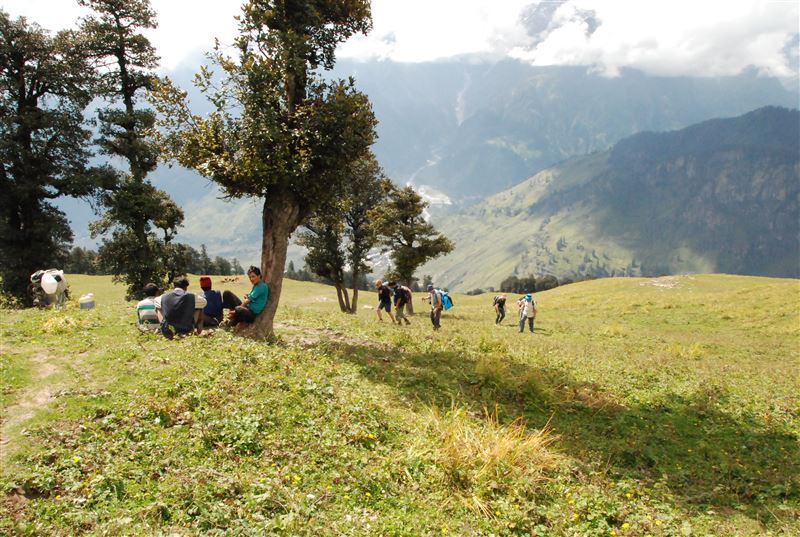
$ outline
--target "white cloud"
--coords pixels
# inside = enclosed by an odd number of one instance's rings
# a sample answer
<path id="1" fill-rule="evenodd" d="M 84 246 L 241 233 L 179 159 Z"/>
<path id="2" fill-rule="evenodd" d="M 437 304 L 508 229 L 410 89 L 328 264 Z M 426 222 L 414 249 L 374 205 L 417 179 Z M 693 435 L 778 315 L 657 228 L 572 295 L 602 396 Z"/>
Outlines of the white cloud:
<path id="1" fill-rule="evenodd" d="M 751 65 L 765 73 L 786 78 L 798 76 L 796 35 L 800 30 L 800 4 L 795 0 L 569 0 L 563 2 L 523 0 L 372 0 L 374 31 L 368 36 L 356 36 L 339 48 L 340 57 L 389 59 L 407 62 L 428 61 L 455 55 L 476 53 L 509 54 L 537 65 L 587 65 L 611 76 L 626 66 L 661 75 L 732 75 Z M 237 31 L 233 17 L 240 12 L 240 0 L 151 0 L 158 14 L 159 28 L 148 34 L 161 56 L 163 69 L 175 69 L 181 62 L 213 47 L 215 36 L 224 44 L 231 43 Z M 3 9 L 14 15 L 24 15 L 52 30 L 73 26 L 78 17 L 86 12 L 70 0 L 3 0 Z M 526 20 L 534 36 L 527 34 L 519 15 L 528 6 L 540 6 L 536 20 Z"/>
<path id="2" fill-rule="evenodd" d="M 213 48 L 215 38 L 219 38 L 222 43 L 231 43 L 236 34 L 237 27 L 234 17 L 240 13 L 241 2 L 226 0 L 152 0 L 151 4 L 157 13 L 158 29 L 145 32 L 161 57 L 161 65 L 163 69 L 170 70 L 176 67 L 185 59 L 195 55 L 199 51 L 207 51 Z M 81 7 L 73 0 L 3 0 L 2 8 L 13 16 L 24 16 L 48 30 L 57 31 L 66 28 L 74 28 L 79 18 L 92 12 Z"/>
<path id="3" fill-rule="evenodd" d="M 554 14 L 549 29 L 539 41 L 521 45 L 512 51 L 512 56 L 529 61 L 536 65 L 591 65 L 609 75 L 614 75 L 623 67 L 634 67 L 653 74 L 714 76 L 735 74 L 749 66 L 754 66 L 766 74 L 783 77 L 796 76 L 797 68 L 785 55 L 785 45 L 799 31 L 798 2 L 774 1 L 673 0 L 668 2 L 637 0 L 596 1 L 572 0 L 562 4 Z M 586 23 L 574 14 L 580 10 L 591 10 L 600 24 L 593 33 L 586 32 Z"/>
<path id="4" fill-rule="evenodd" d="M 515 43 L 524 38 L 524 31 L 519 24 L 519 12 L 531 0 L 505 0 L 501 1 L 473 0 L 373 0 L 372 5 L 374 28 L 369 36 L 354 36 L 340 48 L 339 54 L 344 57 L 361 58 L 388 58 L 401 62 L 413 62 L 428 61 L 462 54 L 496 52 L 504 53 Z"/>

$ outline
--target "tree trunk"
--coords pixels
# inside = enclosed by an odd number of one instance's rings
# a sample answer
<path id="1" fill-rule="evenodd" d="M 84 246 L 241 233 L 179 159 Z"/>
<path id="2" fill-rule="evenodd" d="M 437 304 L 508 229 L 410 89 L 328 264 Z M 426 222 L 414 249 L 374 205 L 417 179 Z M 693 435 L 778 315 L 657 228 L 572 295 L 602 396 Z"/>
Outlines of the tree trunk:
<path id="1" fill-rule="evenodd" d="M 347 295 L 346 287 L 345 289 L 342 283 L 334 283 L 337 292 L 337 296 L 341 312 L 349 312 L 349 298 Z"/>
<path id="2" fill-rule="evenodd" d="M 281 293 L 289 237 L 299 224 L 300 218 L 300 208 L 297 201 L 291 193 L 286 191 L 271 192 L 265 200 L 262 212 L 262 248 L 261 265 L 262 277 L 269 287 L 269 298 L 265 308 L 252 325 L 245 333 L 255 339 L 265 339 L 272 340 L 274 336 L 273 324 Z"/>
<path id="3" fill-rule="evenodd" d="M 352 302 L 349 309 L 348 308 L 348 313 L 353 314 L 357 314 L 358 290 L 358 281 L 360 274 L 358 271 L 354 270 L 352 276 L 353 280 L 352 281 L 352 291 L 353 293 L 352 298 Z"/>

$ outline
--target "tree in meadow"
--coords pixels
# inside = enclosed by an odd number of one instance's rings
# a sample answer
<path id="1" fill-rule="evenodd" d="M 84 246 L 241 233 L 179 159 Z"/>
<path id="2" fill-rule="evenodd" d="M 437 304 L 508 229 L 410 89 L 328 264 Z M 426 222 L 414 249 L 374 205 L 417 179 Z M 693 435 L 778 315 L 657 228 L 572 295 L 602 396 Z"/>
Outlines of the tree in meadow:
<path id="1" fill-rule="evenodd" d="M 127 171 L 115 170 L 115 184 L 100 195 L 101 218 L 92 224 L 93 237 L 106 236 L 99 251 L 102 263 L 113 268 L 115 280 L 127 284 L 127 299 L 141 298 L 145 283 L 155 282 L 163 286 L 168 283 L 170 276 L 184 271 L 185 267 L 180 265 L 186 258 L 185 252 L 176 251 L 172 242 L 184 218 L 183 212 L 166 192 L 156 188 L 146 177 L 158 166 L 159 148 L 150 135 L 155 123 L 153 110 L 137 106 L 154 81 L 153 71 L 158 65 L 158 58 L 152 45 L 142 32 L 158 26 L 149 0 L 78 0 L 81 5 L 91 8 L 95 14 L 83 19 L 82 30 L 100 75 L 102 95 L 112 104 L 99 111 L 99 135 L 97 142 L 103 154 L 127 161 Z"/>
<path id="2" fill-rule="evenodd" d="M 5 297 L 19 304 L 31 305 L 27 291 L 30 275 L 37 270 L 58 267 L 66 262 L 73 236 L 66 217 L 51 201 L 63 196 L 92 197 L 107 178 L 102 169 L 88 167 L 91 133 L 86 127 L 83 112 L 93 98 L 93 71 L 86 58 L 84 44 L 76 32 L 62 31 L 53 36 L 34 23 L 30 23 L 24 18 L 12 19 L 0 9 L 0 193 L 0 289 Z"/>
<path id="3" fill-rule="evenodd" d="M 270 289 L 269 303 L 253 324 L 251 336 L 272 338 L 274 315 L 279 304 L 289 236 L 336 193 L 341 182 L 350 180 L 341 170 L 366 154 L 375 137 L 375 119 L 367 97 L 355 89 L 353 80 L 323 81 L 318 71 L 333 69 L 336 46 L 357 32 L 366 33 L 372 26 L 369 0 L 248 0 L 242 8 L 234 57 L 227 56 L 218 48 L 209 56 L 215 66 L 202 68 L 195 81 L 214 109 L 206 118 L 192 114 L 186 101 L 186 93 L 165 82 L 154 100 L 163 116 L 163 126 L 167 132 L 164 142 L 174 160 L 217 182 L 229 198 L 254 197 L 262 199 L 262 241 L 261 271 Z"/>
<path id="4" fill-rule="evenodd" d="M 388 252 L 393 268 L 388 276 L 410 287 L 414 285 L 414 275 L 419 266 L 429 260 L 452 251 L 454 247 L 451 241 L 437 231 L 422 215 L 428 205 L 412 187 L 398 188 L 388 181 L 384 181 L 383 185 L 388 201 L 377 206 L 370 214 L 379 235 L 383 249 Z"/>
<path id="5" fill-rule="evenodd" d="M 387 179 L 372 152 L 351 164 L 342 171 L 349 176 L 349 180 L 340 182 L 340 189 L 324 208 L 305 222 L 297 242 L 308 249 L 306 265 L 311 271 L 334 285 L 341 311 L 352 314 L 356 313 L 360 283 L 371 268 L 368 261 L 368 254 L 377 244 L 376 230 L 370 220 L 370 212 L 385 200 L 383 182 Z M 348 280 L 352 291 L 352 298 L 347 289 Z"/>

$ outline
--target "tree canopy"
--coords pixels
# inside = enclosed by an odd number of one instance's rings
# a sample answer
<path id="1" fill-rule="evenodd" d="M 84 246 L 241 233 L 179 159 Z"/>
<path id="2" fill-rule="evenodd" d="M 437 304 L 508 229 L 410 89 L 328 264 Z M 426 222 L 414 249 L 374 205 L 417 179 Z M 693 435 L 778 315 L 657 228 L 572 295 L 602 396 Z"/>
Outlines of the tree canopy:
<path id="1" fill-rule="evenodd" d="M 73 237 L 64 213 L 52 205 L 52 200 L 62 196 L 83 197 L 93 195 L 104 182 L 103 171 L 88 166 L 90 134 L 86 127 L 83 114 L 94 94 L 94 75 L 85 55 L 84 43 L 74 32 L 64 31 L 51 36 L 36 24 L 30 24 L 23 18 L 13 20 L 0 9 L 0 192 L 0 284 L 4 293 L 22 303 L 28 302 L 27 289 L 29 275 L 37 270 L 60 266 L 66 259 Z"/>
<path id="2" fill-rule="evenodd" d="M 306 264 L 310 270 L 335 286 L 341 310 L 348 313 L 355 313 L 357 309 L 359 284 L 361 280 L 370 270 L 368 254 L 377 244 L 377 231 L 370 221 L 370 211 L 386 200 L 382 183 L 386 178 L 372 152 L 350 164 L 344 171 L 350 180 L 342 181 L 336 194 L 325 206 L 305 222 L 297 242 L 308 249 Z M 352 300 L 346 288 L 346 279 L 348 266 L 352 285 Z"/>
<path id="3" fill-rule="evenodd" d="M 367 97 L 356 90 L 353 80 L 323 81 L 315 70 L 333 67 L 335 46 L 357 32 L 366 32 L 372 27 L 369 0 L 333 0 L 293 1 L 249 0 L 243 6 L 234 58 L 218 48 L 209 55 L 214 67 L 203 67 L 195 81 L 214 109 L 206 118 L 190 113 L 185 92 L 168 83 L 159 86 L 155 102 L 168 134 L 164 140 L 172 158 L 218 183 L 229 197 L 255 197 L 263 199 L 261 271 L 270 288 L 270 301 L 255 323 L 255 337 L 271 337 L 275 311 L 279 302 L 289 236 L 302 223 L 329 200 L 341 182 L 349 180 L 340 170 L 366 154 L 375 137 L 375 119 Z"/>
<path id="4" fill-rule="evenodd" d="M 100 261 L 113 269 L 116 279 L 126 282 L 128 298 L 142 297 L 144 284 L 152 281 L 162 286 L 175 274 L 184 271 L 186 256 L 176 250 L 172 241 L 184 219 L 183 210 L 175 204 L 166 192 L 159 190 L 148 181 L 147 175 L 157 167 L 160 150 L 151 134 L 155 124 L 155 114 L 151 109 L 136 107 L 143 94 L 153 86 L 154 70 L 158 65 L 158 58 L 152 45 L 142 32 L 158 25 L 149 0 L 79 0 L 80 4 L 91 8 L 95 13 L 83 20 L 82 31 L 99 75 L 101 93 L 111 104 L 98 112 L 100 128 L 97 142 L 103 154 L 122 158 L 128 163 L 128 171 L 113 170 L 116 182 L 99 196 L 102 217 L 92 225 L 93 236 L 106 236 L 99 251 Z"/>
<path id="5" fill-rule="evenodd" d="M 449 253 L 454 247 L 451 241 L 436 231 L 433 225 L 426 221 L 423 214 L 428 205 L 412 187 L 398 188 L 386 180 L 383 185 L 388 199 L 387 203 L 378 206 L 371 214 L 379 233 L 384 250 L 388 251 L 393 267 L 393 272 L 388 275 L 408 285 L 412 286 L 416 269 L 429 260 L 440 255 Z"/>

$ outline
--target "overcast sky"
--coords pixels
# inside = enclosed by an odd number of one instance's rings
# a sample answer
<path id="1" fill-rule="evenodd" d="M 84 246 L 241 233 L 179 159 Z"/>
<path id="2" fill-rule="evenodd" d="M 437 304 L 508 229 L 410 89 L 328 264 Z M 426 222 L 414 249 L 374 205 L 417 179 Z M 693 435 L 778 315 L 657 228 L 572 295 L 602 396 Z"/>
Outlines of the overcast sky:
<path id="1" fill-rule="evenodd" d="M 507 55 L 539 65 L 585 65 L 613 77 L 621 67 L 630 66 L 657 75 L 731 75 L 753 65 L 763 73 L 783 77 L 797 77 L 800 4 L 797 0 L 574 0 L 533 2 L 529 0 L 373 0 L 374 31 L 367 37 L 356 37 L 341 46 L 340 57 L 376 58 L 407 62 L 420 62 L 473 53 Z M 239 12 L 240 0 L 152 0 L 161 26 L 149 36 L 161 55 L 163 68 L 170 70 L 211 48 L 215 37 L 228 44 L 237 31 L 233 17 Z M 51 31 L 72 25 L 83 12 L 72 0 L 1 0 L 2 8 L 14 16 L 24 15 Z"/>

